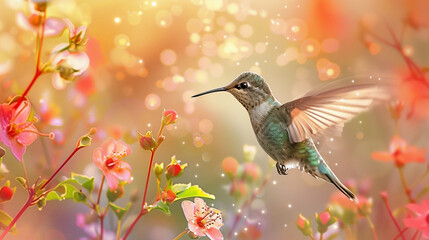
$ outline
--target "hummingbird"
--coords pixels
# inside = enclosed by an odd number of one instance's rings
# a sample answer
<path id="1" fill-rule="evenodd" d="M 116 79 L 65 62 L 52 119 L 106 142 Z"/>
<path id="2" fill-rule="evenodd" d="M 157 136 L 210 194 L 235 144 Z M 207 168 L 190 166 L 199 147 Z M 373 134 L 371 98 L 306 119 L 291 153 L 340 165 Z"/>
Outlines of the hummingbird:
<path id="1" fill-rule="evenodd" d="M 248 112 L 253 129 L 259 144 L 270 157 L 276 161 L 277 172 L 281 175 L 287 175 L 289 169 L 298 169 L 309 174 L 318 179 L 322 179 L 334 185 L 347 197 L 353 201 L 357 200 L 355 194 L 346 187 L 336 176 L 317 149 L 314 139 L 318 139 L 329 131 L 339 136 L 345 122 L 366 109 L 377 99 L 382 99 L 383 94 L 376 84 L 370 84 L 346 83 L 340 80 L 341 84 L 328 84 L 318 89 L 313 90 L 290 102 L 282 104 L 273 96 L 269 86 L 262 76 L 251 72 L 243 72 L 228 85 L 197 94 L 191 97 L 197 97 L 211 93 L 225 91 L 231 93 L 244 107 Z"/>

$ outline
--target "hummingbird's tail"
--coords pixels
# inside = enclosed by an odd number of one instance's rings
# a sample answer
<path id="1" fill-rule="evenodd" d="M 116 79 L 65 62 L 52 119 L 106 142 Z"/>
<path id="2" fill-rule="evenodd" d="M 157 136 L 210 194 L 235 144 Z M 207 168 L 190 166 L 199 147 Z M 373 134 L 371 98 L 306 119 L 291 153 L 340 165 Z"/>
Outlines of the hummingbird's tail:
<path id="1" fill-rule="evenodd" d="M 340 181 L 335 175 L 325 162 L 323 161 L 319 166 L 318 168 L 319 172 L 322 176 L 320 177 L 325 180 L 332 183 L 333 184 L 345 195 L 352 201 L 356 201 L 356 197 L 354 193 L 349 190 L 345 185 L 340 182 Z"/>

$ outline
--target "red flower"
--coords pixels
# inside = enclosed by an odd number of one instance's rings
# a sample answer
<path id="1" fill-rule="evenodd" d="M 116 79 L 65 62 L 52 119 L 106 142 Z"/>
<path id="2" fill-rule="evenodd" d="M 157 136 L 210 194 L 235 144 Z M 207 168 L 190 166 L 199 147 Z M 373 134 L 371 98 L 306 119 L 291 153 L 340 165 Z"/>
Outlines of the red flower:
<path id="1" fill-rule="evenodd" d="M 429 200 L 424 200 L 422 204 L 418 204 L 412 203 L 406 205 L 407 208 L 415 213 L 416 216 L 414 217 L 407 218 L 403 220 L 406 227 L 413 228 L 420 230 L 423 234 L 423 238 L 429 238 Z"/>
<path id="2" fill-rule="evenodd" d="M 167 190 L 167 192 L 162 192 L 161 197 L 162 200 L 166 202 L 171 203 L 176 199 L 176 194 L 171 190 Z"/>
<path id="3" fill-rule="evenodd" d="M 185 217 L 188 222 L 188 226 L 189 230 L 197 236 L 208 236 L 212 240 L 223 240 L 222 234 L 219 230 L 220 227 L 223 226 L 222 218 L 222 214 L 219 210 L 212 208 L 208 207 L 204 201 L 200 198 L 195 198 L 193 203 L 187 200 L 182 202 L 182 207 Z"/>
<path id="4" fill-rule="evenodd" d="M 386 162 L 393 161 L 395 162 L 396 166 L 401 167 L 407 163 L 414 162 L 422 163 L 426 161 L 424 157 L 426 153 L 426 149 L 420 149 L 414 146 L 409 146 L 406 141 L 399 136 L 395 134 L 392 138 L 390 142 L 390 151 L 388 152 L 383 151 L 371 153 L 371 157 L 375 160 L 382 161 Z"/>
<path id="5" fill-rule="evenodd" d="M 114 189 L 118 187 L 119 183 L 119 179 L 125 181 L 130 182 L 132 181 L 131 174 L 131 168 L 129 164 L 122 160 L 125 157 L 131 153 L 131 148 L 121 140 L 116 141 L 112 138 L 108 138 L 102 145 L 94 150 L 93 156 L 93 160 L 97 167 L 101 169 L 106 178 L 109 188 Z"/>
<path id="6" fill-rule="evenodd" d="M 0 104 L 0 142 L 9 147 L 16 158 L 21 161 L 25 152 L 27 146 L 34 142 L 38 136 L 36 135 L 47 136 L 53 138 L 53 134 L 40 134 L 33 124 L 36 119 L 28 119 L 31 111 L 30 103 L 25 99 L 18 107 L 16 106 L 17 102 L 9 104 Z"/>

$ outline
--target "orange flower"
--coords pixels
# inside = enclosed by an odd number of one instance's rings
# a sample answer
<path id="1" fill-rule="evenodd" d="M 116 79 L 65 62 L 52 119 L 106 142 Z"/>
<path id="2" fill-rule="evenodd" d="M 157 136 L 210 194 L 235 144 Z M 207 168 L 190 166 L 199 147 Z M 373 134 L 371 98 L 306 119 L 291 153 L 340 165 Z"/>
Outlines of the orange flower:
<path id="1" fill-rule="evenodd" d="M 375 160 L 387 162 L 393 161 L 397 167 L 401 167 L 407 163 L 413 162 L 422 163 L 426 161 L 424 157 L 426 153 L 426 149 L 420 149 L 414 146 L 409 146 L 406 141 L 399 136 L 395 134 L 392 138 L 390 142 L 390 148 L 389 152 L 385 151 L 372 152 L 371 157 Z"/>

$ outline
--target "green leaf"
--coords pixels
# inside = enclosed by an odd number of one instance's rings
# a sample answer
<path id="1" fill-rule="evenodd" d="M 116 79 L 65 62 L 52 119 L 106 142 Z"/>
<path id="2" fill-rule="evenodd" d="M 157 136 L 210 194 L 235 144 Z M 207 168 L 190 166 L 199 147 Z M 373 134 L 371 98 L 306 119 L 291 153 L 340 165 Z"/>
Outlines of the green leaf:
<path id="1" fill-rule="evenodd" d="M 86 202 L 86 195 L 79 191 L 77 191 L 73 193 L 73 200 L 76 202 L 84 202 L 82 203 Z"/>
<path id="2" fill-rule="evenodd" d="M 191 183 L 187 184 L 180 183 L 178 184 L 174 184 L 172 187 L 172 191 L 175 193 L 181 192 L 191 187 Z"/>
<path id="3" fill-rule="evenodd" d="M 15 178 L 17 182 L 18 181 L 23 188 L 26 189 L 27 189 L 27 184 L 25 178 L 21 177 L 17 177 Z"/>
<path id="4" fill-rule="evenodd" d="M 131 205 L 131 203 L 128 203 L 126 207 L 124 208 L 122 208 L 118 206 L 111 202 L 109 202 L 109 204 L 111 208 L 111 209 L 114 213 L 118 219 L 119 220 L 123 219 L 122 218 L 126 213 L 129 209 Z"/>
<path id="5" fill-rule="evenodd" d="M 172 215 L 171 214 L 170 210 L 168 206 L 165 202 L 163 202 L 160 200 L 156 202 L 152 207 L 154 207 L 151 209 L 156 209 L 160 210 L 166 214 L 168 215 Z"/>
<path id="6" fill-rule="evenodd" d="M 3 229 L 7 228 L 9 226 L 13 219 L 5 212 L 1 210 L 0 211 L 0 224 L 1 224 Z M 14 234 L 17 234 L 17 231 L 16 226 L 13 226 L 10 231 L 11 232 Z"/>
<path id="7" fill-rule="evenodd" d="M 60 196 L 64 199 L 72 199 L 74 198 L 74 194 L 75 192 L 79 192 L 79 191 L 74 185 L 68 184 L 62 184 L 62 185 L 64 188 L 64 193 Z"/>
<path id="8" fill-rule="evenodd" d="M 47 200 L 45 201 L 56 200 L 62 201 L 64 199 L 55 191 L 50 191 L 46 196 L 45 198 Z"/>
<path id="9" fill-rule="evenodd" d="M 85 188 L 86 189 L 91 193 L 94 187 L 94 177 L 91 178 L 84 175 L 78 174 L 72 172 L 71 177 L 72 175 L 72 179 L 76 180 L 78 184 Z"/>
<path id="10" fill-rule="evenodd" d="M 197 185 L 193 185 L 195 186 L 192 186 L 183 191 L 176 193 L 176 199 L 173 201 L 175 201 L 186 198 L 197 197 L 201 197 L 206 198 L 215 199 L 215 196 L 211 194 L 205 192 Z"/>

